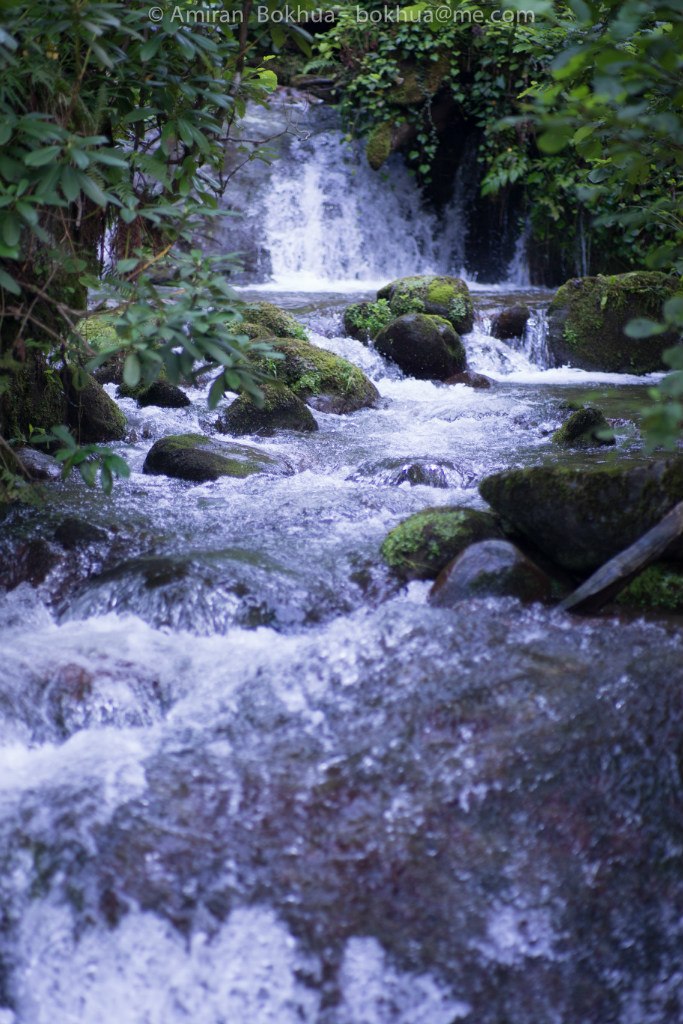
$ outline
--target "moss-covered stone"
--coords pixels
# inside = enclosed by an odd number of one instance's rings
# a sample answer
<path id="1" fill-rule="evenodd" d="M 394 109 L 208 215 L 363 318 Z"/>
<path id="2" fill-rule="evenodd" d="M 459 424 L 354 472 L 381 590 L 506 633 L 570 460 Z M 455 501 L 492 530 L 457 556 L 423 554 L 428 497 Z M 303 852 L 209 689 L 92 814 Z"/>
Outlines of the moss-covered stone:
<path id="1" fill-rule="evenodd" d="M 547 601 L 550 596 L 552 588 L 551 579 L 536 565 L 512 544 L 506 541 L 493 539 L 472 544 L 441 572 L 430 591 L 428 603 L 440 607 L 452 607 L 462 600 L 489 596 L 502 597 L 511 596 L 525 602 Z"/>
<path id="2" fill-rule="evenodd" d="M 445 380 L 466 368 L 466 354 L 460 338 L 447 319 L 439 316 L 413 313 L 397 317 L 377 334 L 374 344 L 380 354 L 396 363 L 404 373 L 422 379 Z"/>
<path id="3" fill-rule="evenodd" d="M 418 66 L 412 62 L 406 61 L 399 62 L 399 78 L 386 92 L 386 99 L 399 106 L 412 106 L 423 103 L 432 97 L 439 90 L 450 69 L 450 61 L 447 53 L 438 54 L 438 60 L 426 62 Z"/>
<path id="4" fill-rule="evenodd" d="M 572 413 L 565 422 L 553 435 L 553 441 L 563 447 L 590 447 L 615 445 L 615 439 L 611 429 L 601 410 L 591 406 L 586 406 Z"/>
<path id="5" fill-rule="evenodd" d="M 385 286 L 377 292 L 377 299 L 385 299 L 389 301 L 391 311 L 397 316 L 412 312 L 421 312 L 441 316 L 447 319 L 458 333 L 466 333 L 472 330 L 473 322 L 473 306 L 468 287 L 462 279 L 447 276 L 416 276 L 398 279 Z"/>
<path id="6" fill-rule="evenodd" d="M 377 389 L 359 368 L 341 357 L 304 341 L 287 338 L 278 338 L 271 345 L 285 357 L 281 360 L 269 362 L 265 367 L 277 382 L 286 384 L 296 395 L 320 411 L 342 414 L 374 406 L 380 398 Z"/>
<path id="7" fill-rule="evenodd" d="M 61 377 L 55 369 L 47 366 L 39 356 L 31 356 L 20 366 L 2 375 L 4 387 L 0 392 L 0 434 L 6 438 L 28 437 L 31 428 L 47 430 L 67 420 L 67 401 Z"/>
<path id="8" fill-rule="evenodd" d="M 683 613 L 683 573 L 670 565 L 658 563 L 648 567 L 633 580 L 621 593 L 617 599 L 618 603 L 632 607 L 676 613 Z"/>
<path id="9" fill-rule="evenodd" d="M 257 339 L 271 338 L 275 337 L 274 333 L 270 330 L 262 325 L 249 320 L 245 320 L 238 325 L 236 329 L 237 333 L 245 335 L 251 339 Z"/>
<path id="10" fill-rule="evenodd" d="M 250 333 L 244 328 L 249 327 L 251 331 L 256 326 L 261 333 L 254 335 L 259 337 L 270 336 L 281 338 L 293 338 L 305 341 L 309 339 L 304 327 L 290 314 L 270 302 L 256 302 L 248 305 L 244 312 L 244 323 L 239 325 L 240 333 Z"/>
<path id="11" fill-rule="evenodd" d="M 89 375 L 84 385 L 78 389 L 71 385 L 67 387 L 68 399 L 67 421 L 79 443 L 99 443 L 121 440 L 125 437 L 126 425 L 125 416 L 117 404 L 104 390 L 101 384 Z"/>
<path id="12" fill-rule="evenodd" d="M 379 170 L 391 153 L 392 149 L 393 133 L 392 122 L 388 121 L 375 126 L 368 135 L 365 152 L 370 167 L 374 170 Z"/>
<path id="13" fill-rule="evenodd" d="M 347 335 L 365 343 L 373 339 L 380 330 L 396 318 L 386 299 L 381 299 L 374 302 L 363 302 L 350 305 L 344 310 L 343 319 L 344 329 Z"/>
<path id="14" fill-rule="evenodd" d="M 583 369 L 614 372 L 646 373 L 663 369 L 662 352 L 676 342 L 676 337 L 671 333 L 640 339 L 628 338 L 623 331 L 629 320 L 639 317 L 660 319 L 663 304 L 680 286 L 677 278 L 658 272 L 632 272 L 620 275 L 589 277 L 570 280 L 558 289 L 548 309 L 548 349 L 555 365 L 569 364 Z"/>
<path id="15" fill-rule="evenodd" d="M 318 430 L 318 425 L 309 408 L 290 388 L 283 384 L 266 384 L 261 387 L 263 394 L 263 404 L 259 407 L 249 395 L 241 395 L 220 415 L 215 425 L 220 432 L 233 435 L 250 434 L 271 434 L 276 430 L 292 430 L 302 432 L 310 432 Z"/>
<path id="16" fill-rule="evenodd" d="M 157 441 L 147 454 L 143 467 L 143 474 L 164 475 L 194 482 L 214 481 L 222 477 L 244 478 L 262 472 L 280 475 L 290 474 L 292 470 L 287 461 L 277 459 L 254 447 L 235 444 L 220 444 L 203 435 L 194 434 L 170 435 Z"/>
<path id="17" fill-rule="evenodd" d="M 391 569 L 404 579 L 433 579 L 458 555 L 472 543 L 489 539 L 500 539 L 502 535 L 495 517 L 489 513 L 468 508 L 450 507 L 437 507 L 426 509 L 410 517 L 390 531 L 381 546 L 382 557 Z"/>
<path id="18" fill-rule="evenodd" d="M 485 478 L 479 488 L 481 495 L 512 528 L 556 564 L 578 575 L 583 575 L 597 568 L 634 542 L 661 519 L 675 504 L 683 499 L 683 458 L 674 457 L 650 462 L 624 462 L 587 469 L 558 466 L 543 466 L 501 472 Z"/>
<path id="19" fill-rule="evenodd" d="M 182 389 L 161 378 L 148 385 L 141 383 L 133 387 L 124 383 L 118 387 L 118 397 L 135 399 L 139 407 L 155 406 L 162 408 L 182 408 L 190 405 L 190 399 Z"/>

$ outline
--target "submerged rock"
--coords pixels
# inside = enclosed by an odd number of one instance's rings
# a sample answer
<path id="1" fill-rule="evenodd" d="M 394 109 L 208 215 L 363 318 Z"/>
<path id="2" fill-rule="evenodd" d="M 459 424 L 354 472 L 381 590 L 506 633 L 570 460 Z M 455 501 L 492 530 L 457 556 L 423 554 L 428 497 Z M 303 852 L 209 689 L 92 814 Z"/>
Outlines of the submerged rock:
<path id="1" fill-rule="evenodd" d="M 257 433 L 262 434 L 271 434 L 276 430 L 293 430 L 303 432 L 312 432 L 318 430 L 318 425 L 309 408 L 290 388 L 283 384 L 266 384 L 261 386 L 265 402 L 259 408 L 249 395 L 241 395 L 220 415 L 215 425 L 217 430 L 223 433 L 236 435 Z"/>
<path id="2" fill-rule="evenodd" d="M 480 493 L 498 514 L 553 562 L 566 569 L 579 574 L 591 572 L 633 543 L 660 520 L 674 505 L 683 499 L 683 459 L 674 457 L 646 463 L 625 462 L 585 469 L 562 466 L 543 466 L 507 471 L 487 477 L 480 484 Z"/>
<path id="3" fill-rule="evenodd" d="M 381 546 L 381 553 L 387 565 L 404 579 L 432 579 L 468 546 L 476 542 L 491 539 L 502 539 L 502 535 L 495 517 L 489 513 L 468 508 L 444 506 L 426 509 L 410 517 L 390 531 Z"/>
<path id="4" fill-rule="evenodd" d="M 429 603 L 439 607 L 451 607 L 464 599 L 489 596 L 511 596 L 527 602 L 548 600 L 551 592 L 551 581 L 546 574 L 511 543 L 501 540 L 486 540 L 470 546 L 442 571 L 430 590 Z"/>
<path id="5" fill-rule="evenodd" d="M 364 302 L 353 304 L 345 308 L 343 316 L 343 324 L 345 332 L 348 336 L 365 343 L 373 339 L 383 327 L 387 326 L 396 317 L 386 299 L 380 299 L 374 302 Z"/>
<path id="6" fill-rule="evenodd" d="M 55 528 L 54 538 L 65 550 L 72 550 L 109 539 L 106 531 L 82 519 L 72 516 L 65 519 Z"/>
<path id="7" fill-rule="evenodd" d="M 338 414 L 348 413 L 376 405 L 380 395 L 372 383 L 359 368 L 345 359 L 307 342 L 288 338 L 278 338 L 272 346 L 285 357 L 268 367 L 278 383 L 284 383 L 299 397 L 320 411 Z"/>
<path id="8" fill-rule="evenodd" d="M 261 472 L 286 476 L 293 472 L 292 467 L 284 460 L 276 458 L 254 447 L 235 444 L 220 444 L 207 437 L 197 434 L 170 435 L 157 441 L 147 454 L 143 467 L 143 474 L 164 475 L 194 482 L 212 481 L 224 476 L 242 478 Z"/>
<path id="9" fill-rule="evenodd" d="M 308 336 L 306 330 L 292 315 L 271 303 L 263 301 L 249 304 L 244 311 L 244 323 L 236 325 L 236 331 L 242 332 L 242 328 L 258 328 L 260 332 L 259 337 L 272 336 L 280 338 L 294 338 L 303 341 L 308 341 Z M 246 329 L 243 333 L 251 333 Z"/>
<path id="10" fill-rule="evenodd" d="M 454 385 L 461 384 L 476 389 L 488 389 L 494 383 L 492 379 L 482 374 L 469 370 L 465 370 L 455 374 L 447 379 L 445 383 L 449 385 Z"/>
<path id="11" fill-rule="evenodd" d="M 447 320 L 440 316 L 412 313 L 400 316 L 379 332 L 375 339 L 375 347 L 380 354 L 396 363 L 404 373 L 419 379 L 445 380 L 466 368 L 465 350 L 459 337 Z"/>
<path id="12" fill-rule="evenodd" d="M 525 305 L 512 305 L 502 310 L 493 317 L 490 334 L 496 338 L 504 341 L 522 338 L 531 313 L 530 309 Z"/>
<path id="13" fill-rule="evenodd" d="M 448 276 L 415 276 L 398 279 L 385 286 L 377 292 L 377 300 L 384 299 L 388 300 L 392 313 L 396 316 L 416 312 L 436 315 L 446 318 L 458 334 L 467 333 L 473 329 L 473 306 L 468 287 L 462 279 Z"/>
<path id="14" fill-rule="evenodd" d="M 164 379 L 159 379 L 148 385 L 140 384 L 133 387 L 121 383 L 118 389 L 118 397 L 132 398 L 136 400 L 139 407 L 154 406 L 164 408 L 182 408 L 190 405 L 190 399 L 182 389 Z"/>
<path id="15" fill-rule="evenodd" d="M 410 486 L 420 485 L 446 489 L 449 485 L 447 471 L 455 471 L 455 466 L 448 462 L 439 462 L 427 459 L 403 459 L 390 457 L 379 462 L 371 462 L 361 465 L 349 478 L 353 480 L 369 479 L 378 484 L 386 486 L 399 486 L 407 482 Z"/>
<path id="16" fill-rule="evenodd" d="M 586 406 L 572 413 L 565 422 L 553 435 L 553 440 L 556 444 L 566 447 L 578 447 L 607 446 L 615 444 L 615 439 L 609 424 L 600 409 L 590 406 Z"/>
<path id="17" fill-rule="evenodd" d="M 642 317 L 660 320 L 663 303 L 680 287 L 677 278 L 658 272 L 632 272 L 620 275 L 579 278 L 568 281 L 556 292 L 548 311 L 548 350 L 555 365 L 568 364 L 589 370 L 643 374 L 664 369 L 662 353 L 678 340 L 672 332 L 640 339 L 628 338 L 623 331 L 630 319 Z"/>

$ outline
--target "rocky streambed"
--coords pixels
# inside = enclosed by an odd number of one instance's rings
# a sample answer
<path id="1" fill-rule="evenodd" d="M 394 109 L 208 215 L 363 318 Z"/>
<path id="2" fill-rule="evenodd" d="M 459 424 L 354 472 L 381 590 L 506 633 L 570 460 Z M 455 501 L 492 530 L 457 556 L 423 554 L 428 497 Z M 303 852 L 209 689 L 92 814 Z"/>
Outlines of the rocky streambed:
<path id="1" fill-rule="evenodd" d="M 0 716 L 0 1021 L 4 1024 L 80 1021 L 107 1024 L 271 1024 L 502 1024 L 667 1024 L 681 1019 L 683 687 L 681 618 L 668 610 L 643 613 L 636 600 L 597 618 L 569 617 L 552 603 L 483 592 L 442 604 L 427 597 L 439 565 L 426 572 L 400 572 L 379 553 L 390 530 L 429 507 L 488 513 L 478 485 L 497 471 L 554 465 L 605 470 L 641 452 L 637 413 L 649 380 L 643 377 L 540 367 L 543 294 L 476 293 L 474 330 L 460 325 L 468 370 L 488 378 L 487 388 L 417 379 L 342 328 L 343 296 L 247 294 L 286 306 L 309 332 L 315 359 L 291 336 L 286 365 L 306 359 L 307 385 L 298 397 L 314 424 L 290 401 L 287 428 L 271 434 L 232 412 L 232 437 L 200 389 L 187 389 L 190 405 L 164 409 L 119 396 L 128 434 L 117 446 L 134 470 L 109 501 L 76 481 L 46 483 L 48 502 L 12 510 L 4 520 Z M 204 437 L 199 448 L 246 466 L 258 451 L 256 471 L 218 472 L 201 482 L 149 471 L 150 451 L 165 437 Z M 616 444 L 563 449 L 552 437 L 568 416 L 567 402 L 601 405 Z M 492 316 L 515 301 L 531 307 L 531 330 L 504 341 L 489 334 Z M 341 356 L 366 376 L 339 378 L 327 354 Z M 315 397 L 323 394 L 359 398 L 351 412 Z M 570 587 L 578 568 L 569 556 L 560 567 Z M 527 542 L 539 542 L 539 526 L 531 515 Z"/>

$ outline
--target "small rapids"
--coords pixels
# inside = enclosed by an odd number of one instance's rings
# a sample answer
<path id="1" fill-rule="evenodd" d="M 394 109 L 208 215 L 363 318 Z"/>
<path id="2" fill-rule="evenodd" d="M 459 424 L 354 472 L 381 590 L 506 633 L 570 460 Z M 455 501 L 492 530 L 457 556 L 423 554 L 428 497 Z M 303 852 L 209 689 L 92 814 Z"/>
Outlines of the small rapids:
<path id="1" fill-rule="evenodd" d="M 380 389 L 381 406 L 343 417 L 316 412 L 318 433 L 247 439 L 293 464 L 295 474 L 193 485 L 140 472 L 152 440 L 171 432 L 215 432 L 203 391 L 195 390 L 187 410 L 142 409 L 123 399 L 131 433 L 121 448 L 134 472 L 109 501 L 73 480 L 55 486 L 47 504 L 13 511 L 3 525 L 4 564 L 47 569 L 2 595 L 0 732 L 0 1024 L 416 1024 L 556 1024 L 666 1024 L 683 1019 L 683 903 L 681 786 L 683 718 L 682 634 L 675 624 L 579 620 L 510 599 L 473 600 L 447 612 L 427 606 L 424 582 L 401 589 L 377 554 L 384 535 L 400 519 L 431 504 L 481 505 L 477 482 L 496 468 L 553 458 L 550 438 L 568 398 L 618 394 L 621 405 L 641 400 L 643 379 L 542 369 L 543 323 L 541 296 L 525 293 L 534 310 L 530 328 L 516 349 L 489 336 L 488 325 L 502 294 L 480 293 L 480 319 L 466 341 L 469 365 L 494 381 L 485 391 L 410 379 L 340 330 L 341 296 L 279 296 L 308 324 L 314 342 L 360 365 Z M 77 519 L 98 532 L 67 555 L 58 543 L 60 523 Z M 640 444 L 634 420 L 616 419 L 620 450 Z M 428 465 L 432 485 L 411 485 L 407 466 Z"/>

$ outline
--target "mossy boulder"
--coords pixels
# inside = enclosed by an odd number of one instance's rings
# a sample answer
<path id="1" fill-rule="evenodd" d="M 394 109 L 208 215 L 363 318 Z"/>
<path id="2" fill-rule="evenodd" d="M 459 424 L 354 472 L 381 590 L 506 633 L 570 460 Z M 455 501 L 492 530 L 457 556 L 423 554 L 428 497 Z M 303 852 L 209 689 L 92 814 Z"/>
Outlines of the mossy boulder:
<path id="1" fill-rule="evenodd" d="M 506 471 L 484 478 L 479 487 L 481 495 L 507 524 L 555 564 L 579 576 L 586 575 L 626 548 L 657 523 L 675 504 L 683 499 L 683 457 L 657 459 L 648 463 L 627 461 L 585 469 L 563 466 L 542 466 Z"/>
<path id="2" fill-rule="evenodd" d="M 440 573 L 429 593 L 429 604 L 440 607 L 451 607 L 463 600 L 491 596 L 500 597 L 511 596 L 525 602 L 546 601 L 550 597 L 552 586 L 550 578 L 510 542 L 494 539 L 476 543 L 468 547 Z"/>
<path id="3" fill-rule="evenodd" d="M 120 344 L 115 325 L 119 315 L 118 310 L 108 310 L 83 319 L 77 323 L 77 329 L 95 355 L 115 348 Z M 120 384 L 123 378 L 124 353 L 118 352 L 110 357 L 93 371 L 94 378 L 101 384 L 110 383 Z"/>
<path id="4" fill-rule="evenodd" d="M 375 126 L 368 135 L 365 152 L 370 167 L 374 170 L 379 170 L 392 152 L 393 144 L 393 125 L 391 121 L 387 121 Z"/>
<path id="5" fill-rule="evenodd" d="M 277 430 L 292 430 L 302 432 L 312 432 L 318 430 L 318 425 L 309 408 L 290 388 L 283 384 L 266 384 L 261 386 L 263 394 L 263 404 L 258 406 L 249 395 L 241 395 L 220 415 L 215 425 L 220 432 L 233 435 L 250 434 L 271 434 Z"/>
<path id="6" fill-rule="evenodd" d="M 398 76 L 394 83 L 386 92 L 385 96 L 388 101 L 401 107 L 422 104 L 439 90 L 450 70 L 449 54 L 443 53 L 438 55 L 437 59 L 418 65 L 410 61 L 400 61 L 398 67 Z"/>
<path id="7" fill-rule="evenodd" d="M 658 320 L 661 316 L 662 305 L 680 286 L 678 279 L 660 272 L 631 272 L 622 275 L 589 277 L 570 280 L 558 289 L 548 309 L 548 349 L 554 365 L 569 365 L 595 371 L 646 373 L 665 369 L 661 354 L 677 340 L 672 332 L 641 339 L 628 338 L 623 330 L 631 319 L 642 317 Z"/>
<path id="8" fill-rule="evenodd" d="M 381 329 L 397 317 L 391 310 L 389 303 L 386 299 L 381 299 L 374 302 L 363 302 L 350 305 L 344 310 L 343 319 L 344 330 L 348 336 L 365 343 L 373 339 Z"/>
<path id="9" fill-rule="evenodd" d="M 377 292 L 377 300 L 386 299 L 396 317 L 411 312 L 419 312 L 441 316 L 448 320 L 456 331 L 461 334 L 472 330 L 473 322 L 473 304 L 466 282 L 458 278 L 447 276 L 414 276 L 398 279 L 389 283 Z"/>
<path id="10" fill-rule="evenodd" d="M 490 539 L 502 539 L 502 534 L 496 518 L 489 513 L 468 508 L 442 506 L 444 507 L 428 508 L 408 518 L 390 531 L 381 546 L 381 554 L 387 565 L 403 579 L 433 579 L 455 558 L 472 543 Z"/>
<path id="11" fill-rule="evenodd" d="M 649 610 L 674 613 L 683 613 L 683 571 L 665 563 L 657 563 L 648 567 L 633 580 L 621 593 L 617 599 L 618 604 Z"/>
<path id="12" fill-rule="evenodd" d="M 459 336 L 448 321 L 441 316 L 413 313 L 399 316 L 378 333 L 373 344 L 381 355 L 397 364 L 404 373 L 420 379 L 445 380 L 467 368 L 465 351 Z"/>
<path id="13" fill-rule="evenodd" d="M 502 310 L 493 317 L 491 327 L 491 335 L 500 340 L 508 340 L 522 338 L 531 313 L 530 309 L 526 305 L 516 304 Z"/>
<path id="14" fill-rule="evenodd" d="M 244 322 L 238 326 L 240 333 L 248 333 L 253 337 L 265 337 L 292 338 L 307 341 L 308 337 L 306 330 L 293 316 L 272 303 L 263 301 L 249 304 L 244 311 Z M 252 335 L 253 328 L 258 328 L 260 333 Z M 249 331 L 244 329 L 249 327 Z"/>
<path id="15" fill-rule="evenodd" d="M 274 338 L 275 336 L 273 332 L 260 324 L 249 320 L 245 320 L 237 325 L 236 329 L 237 333 L 245 335 L 251 339 L 255 339 Z"/>
<path id="16" fill-rule="evenodd" d="M 243 478 L 262 472 L 278 475 L 289 475 L 294 471 L 285 460 L 277 459 L 254 447 L 237 444 L 220 444 L 207 437 L 198 434 L 169 435 L 155 442 L 146 457 L 143 467 L 143 473 L 153 475 L 163 475 L 193 482 L 213 481 L 223 477 Z"/>
<path id="17" fill-rule="evenodd" d="M 72 385 L 67 386 L 68 410 L 68 417 L 67 421 L 79 443 L 100 443 L 123 440 L 126 430 L 126 419 L 122 411 L 116 403 L 106 392 L 100 383 L 89 374 L 82 387 L 77 388 Z"/>
<path id="18" fill-rule="evenodd" d="M 130 386 L 123 383 L 118 388 L 118 396 L 124 398 L 131 398 L 136 400 L 139 407 L 145 407 L 152 406 L 164 408 L 182 408 L 187 407 L 191 404 L 188 396 L 182 389 L 164 379 L 159 379 L 148 385 L 141 383 L 135 386 Z"/>
<path id="19" fill-rule="evenodd" d="M 564 423 L 553 435 L 554 443 L 567 448 L 604 446 L 615 445 L 615 439 L 612 431 L 603 413 L 598 407 L 586 406 L 573 412 Z"/>
<path id="20" fill-rule="evenodd" d="M 271 345 L 284 356 L 282 360 L 273 360 L 267 364 L 267 369 L 277 382 L 287 385 L 296 395 L 314 408 L 324 412 L 342 414 L 377 405 L 379 393 L 373 384 L 358 367 L 341 357 L 304 341 L 287 338 L 277 338 Z"/>

